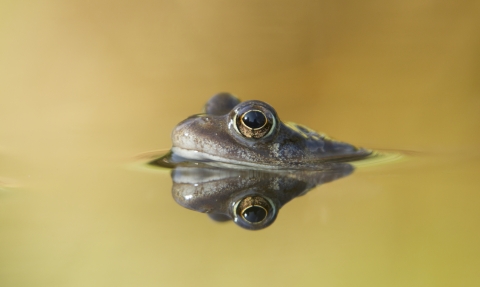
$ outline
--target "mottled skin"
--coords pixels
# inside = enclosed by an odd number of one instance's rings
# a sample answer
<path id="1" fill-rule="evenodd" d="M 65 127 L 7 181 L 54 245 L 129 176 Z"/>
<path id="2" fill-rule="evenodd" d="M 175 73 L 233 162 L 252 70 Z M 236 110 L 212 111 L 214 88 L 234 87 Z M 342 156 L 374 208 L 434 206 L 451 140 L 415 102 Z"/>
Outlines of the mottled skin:
<path id="1" fill-rule="evenodd" d="M 371 152 L 346 143 L 333 140 L 306 127 L 293 123 L 285 123 L 281 121 L 272 106 L 260 101 L 251 101 L 241 102 L 235 97 L 227 93 L 222 93 L 211 98 L 207 103 L 205 109 L 206 113 L 192 116 L 178 124 L 172 131 L 173 153 L 192 160 L 206 160 L 251 166 L 263 168 L 290 169 L 323 169 L 325 162 L 355 160 L 368 156 Z M 261 111 L 271 119 L 272 127 L 268 134 L 261 138 L 247 138 L 240 133 L 235 120 L 244 113 L 252 109 Z"/>

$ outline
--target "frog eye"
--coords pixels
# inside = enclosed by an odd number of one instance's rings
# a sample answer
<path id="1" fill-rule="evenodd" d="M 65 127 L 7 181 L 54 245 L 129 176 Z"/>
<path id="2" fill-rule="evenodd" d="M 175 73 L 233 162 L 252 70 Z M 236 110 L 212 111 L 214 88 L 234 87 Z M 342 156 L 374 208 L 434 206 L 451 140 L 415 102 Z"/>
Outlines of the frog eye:
<path id="1" fill-rule="evenodd" d="M 272 202 L 267 198 L 260 196 L 247 196 L 237 202 L 234 206 L 234 222 L 238 225 L 244 228 L 251 229 L 261 229 L 266 227 L 270 225 L 275 220 L 276 216 L 275 209 Z"/>
<path id="2" fill-rule="evenodd" d="M 241 211 L 241 215 L 243 219 L 250 223 L 258 223 L 263 221 L 266 217 L 268 213 L 268 212 L 264 207 L 255 205 L 253 205 L 248 207 Z"/>
<path id="3" fill-rule="evenodd" d="M 272 129 L 274 125 L 275 121 L 273 115 L 267 111 L 265 112 L 258 109 L 251 109 L 239 115 L 236 119 L 236 125 L 238 130 L 244 137 L 249 138 L 257 139 L 265 137 Z"/>
<path id="4" fill-rule="evenodd" d="M 279 120 L 275 110 L 268 104 L 261 101 L 253 100 L 240 103 L 233 109 L 228 116 L 228 127 L 235 137 L 241 141 L 244 139 L 263 139 L 272 135 L 278 130 L 279 126 L 277 123 Z"/>

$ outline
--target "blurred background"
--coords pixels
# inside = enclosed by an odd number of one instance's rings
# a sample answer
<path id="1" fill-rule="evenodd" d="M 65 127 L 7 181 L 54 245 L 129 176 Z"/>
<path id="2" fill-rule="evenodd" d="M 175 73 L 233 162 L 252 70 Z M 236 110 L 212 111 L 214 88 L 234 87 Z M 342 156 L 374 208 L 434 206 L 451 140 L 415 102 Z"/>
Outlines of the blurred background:
<path id="1" fill-rule="evenodd" d="M 480 285 L 479 210 L 480 133 L 480 2 L 476 1 L 287 1 L 95 1 L 1 1 L 0 6 L 0 286 L 241 286 L 248 284 L 294 286 L 476 286 Z M 168 171 L 147 172 L 130 166 L 137 154 L 171 147 L 170 132 L 175 125 L 188 116 L 199 112 L 209 96 L 221 91 L 232 92 L 244 100 L 257 99 L 271 103 L 282 120 L 295 121 L 349 143 L 375 149 L 400 150 L 409 155 L 405 162 L 361 169 L 349 177 L 321 187 L 283 207 L 275 224 L 259 232 L 244 231 L 234 225 L 210 222 L 207 216 L 181 208 L 171 199 L 171 183 Z"/>

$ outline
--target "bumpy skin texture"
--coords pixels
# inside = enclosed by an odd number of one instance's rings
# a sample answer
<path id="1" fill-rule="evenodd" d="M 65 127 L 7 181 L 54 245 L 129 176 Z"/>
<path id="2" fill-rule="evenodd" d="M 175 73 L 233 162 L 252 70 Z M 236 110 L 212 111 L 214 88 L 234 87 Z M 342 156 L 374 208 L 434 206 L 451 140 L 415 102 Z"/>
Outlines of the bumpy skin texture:
<path id="1" fill-rule="evenodd" d="M 260 101 L 248 101 L 235 105 L 228 114 L 220 114 L 228 111 L 229 106 L 239 102 L 235 97 L 231 98 L 222 93 L 221 96 L 214 96 L 205 106 L 221 106 L 221 112 L 217 108 L 213 114 L 201 114 L 190 117 L 178 124 L 172 132 L 173 152 L 181 156 L 195 160 L 209 160 L 264 168 L 295 169 L 315 169 L 323 166 L 325 162 L 351 160 L 362 158 L 369 155 L 370 151 L 357 148 L 349 144 L 333 140 L 306 127 L 292 123 L 282 123 L 272 106 Z M 256 139 L 246 137 L 240 133 L 236 123 L 239 116 L 252 109 L 261 111 L 272 121 L 272 127 L 270 132 L 262 138 Z"/>

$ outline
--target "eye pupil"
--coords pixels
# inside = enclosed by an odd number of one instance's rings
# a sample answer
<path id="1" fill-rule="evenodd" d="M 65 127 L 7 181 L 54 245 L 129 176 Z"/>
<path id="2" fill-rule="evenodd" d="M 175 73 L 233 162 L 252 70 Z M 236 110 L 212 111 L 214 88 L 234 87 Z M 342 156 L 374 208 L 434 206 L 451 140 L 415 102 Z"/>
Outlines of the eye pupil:
<path id="1" fill-rule="evenodd" d="M 258 129 L 262 127 L 267 123 L 267 119 L 265 115 L 262 112 L 258 111 L 249 111 L 243 115 L 242 122 L 248 127 L 252 129 Z"/>
<path id="2" fill-rule="evenodd" d="M 231 116 L 233 116 L 234 122 L 234 127 L 236 132 L 240 133 L 243 137 L 251 139 L 260 139 L 271 134 L 274 130 L 276 126 L 275 112 L 272 108 L 264 107 L 261 105 L 253 105 L 251 104 L 244 107 L 237 108 L 233 110 Z"/>
<path id="3" fill-rule="evenodd" d="M 267 211 L 263 208 L 259 206 L 251 206 L 244 210 L 242 214 L 243 218 L 249 222 L 253 223 L 257 223 L 260 222 L 265 219 L 267 215 Z"/>

